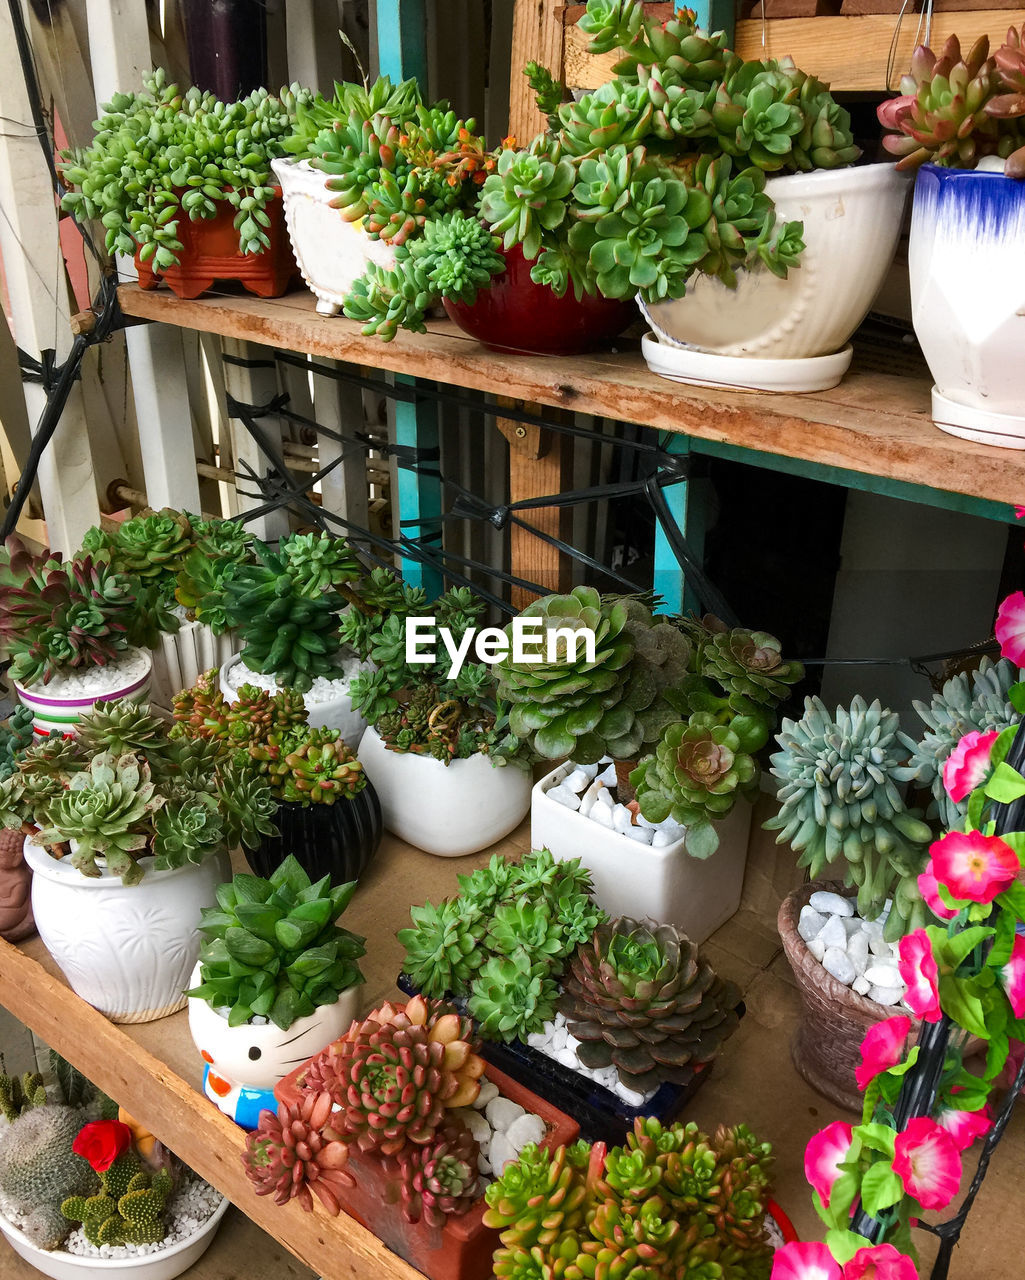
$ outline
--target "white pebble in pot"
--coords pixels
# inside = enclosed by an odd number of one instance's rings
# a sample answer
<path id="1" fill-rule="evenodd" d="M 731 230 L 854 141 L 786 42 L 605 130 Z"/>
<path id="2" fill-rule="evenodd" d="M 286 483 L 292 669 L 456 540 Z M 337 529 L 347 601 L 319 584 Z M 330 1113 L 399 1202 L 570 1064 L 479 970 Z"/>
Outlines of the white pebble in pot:
<path id="1" fill-rule="evenodd" d="M 503 1097 L 495 1097 L 485 1106 L 485 1114 L 497 1135 L 497 1131 L 505 1132 L 514 1121 L 525 1114 L 525 1109 L 521 1105 Z"/>
<path id="2" fill-rule="evenodd" d="M 854 912 L 853 900 L 830 891 L 817 891 L 810 896 L 809 903 L 815 910 L 824 914 L 844 916 L 851 916 Z"/>
<path id="3" fill-rule="evenodd" d="M 491 1101 L 499 1096 L 499 1091 L 497 1086 L 492 1082 L 486 1079 L 482 1079 L 478 1096 L 473 1105 L 479 1110 L 483 1110 Z"/>
<path id="4" fill-rule="evenodd" d="M 801 911 L 798 924 L 798 932 L 802 939 L 809 942 L 819 934 L 826 923 L 827 917 L 817 911 L 809 905 L 805 905 Z"/>
<path id="5" fill-rule="evenodd" d="M 824 968 L 837 980 L 846 985 L 850 985 L 857 975 L 854 967 L 844 950 L 838 947 L 832 947 L 826 950 L 822 963 Z"/>
<path id="6" fill-rule="evenodd" d="M 828 949 L 835 948 L 846 949 L 847 937 L 842 918 L 833 915 L 827 922 L 817 937 Z"/>
<path id="7" fill-rule="evenodd" d="M 539 1144 L 545 1136 L 546 1128 L 544 1121 L 540 1117 L 527 1113 L 515 1120 L 509 1127 L 505 1136 L 517 1154 L 529 1143 Z"/>
<path id="8" fill-rule="evenodd" d="M 493 1135 L 488 1157 L 495 1175 L 500 1176 L 506 1165 L 518 1159 L 518 1151 L 512 1144 L 506 1134 L 497 1130 Z"/>

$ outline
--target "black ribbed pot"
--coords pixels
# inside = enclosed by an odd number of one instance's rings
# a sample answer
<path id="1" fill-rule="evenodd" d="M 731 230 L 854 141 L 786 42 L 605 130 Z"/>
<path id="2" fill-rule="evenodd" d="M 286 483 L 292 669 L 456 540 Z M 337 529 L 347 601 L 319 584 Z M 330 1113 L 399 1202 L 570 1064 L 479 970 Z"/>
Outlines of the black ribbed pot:
<path id="1" fill-rule="evenodd" d="M 257 850 L 246 850 L 246 858 L 255 874 L 267 879 L 289 854 L 293 855 L 314 882 L 329 874 L 335 884 L 357 880 L 378 849 L 383 831 L 381 806 L 373 786 L 369 783 L 351 800 L 341 799 L 332 804 L 312 804 L 305 807 L 296 803 L 280 804 L 275 820 L 280 835 L 265 838 Z"/>

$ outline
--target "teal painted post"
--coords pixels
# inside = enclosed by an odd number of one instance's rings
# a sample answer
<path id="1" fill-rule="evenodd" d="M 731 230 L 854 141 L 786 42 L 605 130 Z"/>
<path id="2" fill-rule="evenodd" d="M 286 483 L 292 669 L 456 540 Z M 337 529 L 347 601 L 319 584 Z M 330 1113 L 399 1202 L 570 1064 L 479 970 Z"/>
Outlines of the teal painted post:
<path id="1" fill-rule="evenodd" d="M 698 606 L 691 592 L 685 590 L 685 576 L 661 524 L 656 521 L 654 554 L 653 591 L 663 599 L 659 611 L 679 615 Z M 663 489 L 663 497 L 680 530 L 699 556 L 703 544 L 703 536 L 697 541 L 694 536 L 700 523 L 689 481 L 683 479 Z M 664 446 L 668 453 L 685 456 L 690 454 L 691 438 L 674 433 Z"/>
<path id="2" fill-rule="evenodd" d="M 426 95 L 427 89 L 426 0 L 376 0 L 377 51 L 380 74 L 389 76 L 396 83 L 415 75 Z M 400 527 L 411 537 L 428 536 L 441 527 L 430 522 L 441 513 L 441 487 L 437 478 L 399 466 L 397 490 L 398 520 L 415 522 Z M 410 401 L 396 401 L 394 406 L 395 442 L 420 451 L 437 450 L 439 442 L 437 403 L 415 398 Z M 430 599 L 442 591 L 442 579 L 437 570 L 403 557 L 401 564 L 403 577 L 410 585 L 424 587 Z M 395 385 L 415 387 L 415 379 L 397 375 Z M 430 462 L 422 464 L 432 470 L 438 465 Z"/>
<path id="3" fill-rule="evenodd" d="M 689 7 L 695 10 L 697 17 L 697 27 L 710 32 L 725 31 L 731 46 L 734 38 L 735 24 L 735 9 L 734 0 L 692 0 Z"/>

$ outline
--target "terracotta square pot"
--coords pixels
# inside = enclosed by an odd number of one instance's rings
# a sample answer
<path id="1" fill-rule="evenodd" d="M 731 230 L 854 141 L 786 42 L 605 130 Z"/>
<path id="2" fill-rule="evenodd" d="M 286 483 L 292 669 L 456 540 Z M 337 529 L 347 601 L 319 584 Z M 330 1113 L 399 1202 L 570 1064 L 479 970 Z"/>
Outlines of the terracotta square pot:
<path id="1" fill-rule="evenodd" d="M 388 1183 L 379 1161 L 362 1154 L 351 1154 L 349 1167 L 357 1181 L 356 1187 L 339 1195 L 344 1211 L 376 1234 L 387 1247 L 433 1280 L 485 1280 L 492 1272 L 492 1256 L 499 1243 L 499 1232 L 482 1225 L 486 1204 L 483 1196 L 465 1215 L 450 1218 L 442 1228 L 432 1228 L 423 1223 L 413 1225 L 405 1222 L 398 1204 L 388 1204 Z M 576 1141 L 580 1129 L 575 1121 L 489 1063 L 485 1075 L 499 1088 L 500 1094 L 542 1118 L 548 1129 L 542 1145 L 550 1150 Z M 303 1064 L 283 1079 L 274 1090 L 278 1100 L 292 1104 L 300 1097 L 299 1079 L 308 1064 Z"/>

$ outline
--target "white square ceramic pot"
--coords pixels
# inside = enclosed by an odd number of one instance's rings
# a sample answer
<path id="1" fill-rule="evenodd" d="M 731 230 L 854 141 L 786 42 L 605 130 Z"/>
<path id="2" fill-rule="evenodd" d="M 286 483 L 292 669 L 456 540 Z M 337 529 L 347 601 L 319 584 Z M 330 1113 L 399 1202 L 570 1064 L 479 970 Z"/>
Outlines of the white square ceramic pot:
<path id="1" fill-rule="evenodd" d="M 740 799 L 731 813 L 716 824 L 721 839 L 718 851 L 706 860 L 693 858 L 685 852 L 683 840 L 662 848 L 647 846 L 603 826 L 548 797 L 546 792 L 565 778 L 576 767 L 568 761 L 534 784 L 531 799 L 531 842 L 533 849 L 548 848 L 556 859 L 578 858 L 592 874 L 595 900 L 610 914 L 673 924 L 697 943 L 704 941 L 739 909 L 747 856 L 752 806 Z"/>

